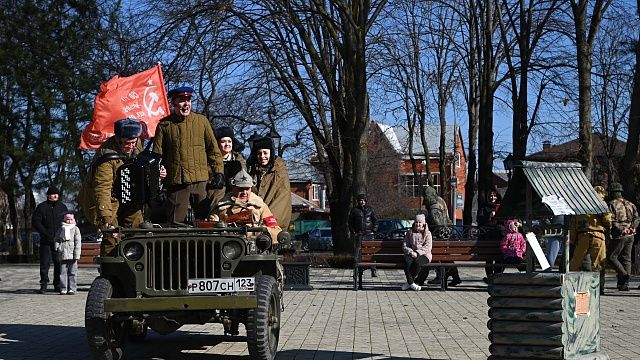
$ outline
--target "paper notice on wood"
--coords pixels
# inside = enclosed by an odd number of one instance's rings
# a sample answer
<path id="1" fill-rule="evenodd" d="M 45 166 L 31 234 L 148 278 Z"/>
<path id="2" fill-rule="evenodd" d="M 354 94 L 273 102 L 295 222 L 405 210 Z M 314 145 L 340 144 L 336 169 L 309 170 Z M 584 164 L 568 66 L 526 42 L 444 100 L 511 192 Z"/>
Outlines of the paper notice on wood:
<path id="1" fill-rule="evenodd" d="M 575 315 L 578 316 L 582 315 L 582 316 L 586 315 L 589 316 L 590 314 L 589 297 L 589 293 L 587 292 L 577 292 L 576 294 L 575 292 L 576 302 Z"/>
<path id="2" fill-rule="evenodd" d="M 548 206 L 552 211 L 556 215 L 575 215 L 575 213 L 565 200 L 565 199 L 556 195 L 550 195 L 542 197 L 542 202 Z"/>
<path id="3" fill-rule="evenodd" d="M 526 238 L 528 245 L 533 251 L 542 269 L 545 270 L 550 267 L 550 266 L 536 237 L 534 233 L 530 232 L 526 234 Z"/>

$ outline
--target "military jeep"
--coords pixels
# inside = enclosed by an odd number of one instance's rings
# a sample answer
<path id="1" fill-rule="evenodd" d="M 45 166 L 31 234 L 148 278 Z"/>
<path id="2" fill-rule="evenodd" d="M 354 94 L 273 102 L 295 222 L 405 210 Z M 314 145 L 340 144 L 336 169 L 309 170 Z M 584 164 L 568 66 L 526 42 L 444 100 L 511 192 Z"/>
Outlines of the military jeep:
<path id="1" fill-rule="evenodd" d="M 282 285 L 277 254 L 265 227 L 228 227 L 219 225 L 207 228 L 189 227 L 122 229 L 113 230 L 121 239 L 115 250 L 115 256 L 97 258 L 100 268 L 100 276 L 93 281 L 87 298 L 85 312 L 85 327 L 90 350 L 94 359 L 120 359 L 127 341 L 142 341 L 149 328 L 162 335 L 176 331 L 184 324 L 222 323 L 225 335 L 237 335 L 240 322 L 245 326 L 249 354 L 256 359 L 274 359 L 278 345 L 282 304 Z M 282 232 L 278 240 L 288 242 L 287 232 Z M 254 240 L 247 240 L 248 234 L 259 234 Z"/>

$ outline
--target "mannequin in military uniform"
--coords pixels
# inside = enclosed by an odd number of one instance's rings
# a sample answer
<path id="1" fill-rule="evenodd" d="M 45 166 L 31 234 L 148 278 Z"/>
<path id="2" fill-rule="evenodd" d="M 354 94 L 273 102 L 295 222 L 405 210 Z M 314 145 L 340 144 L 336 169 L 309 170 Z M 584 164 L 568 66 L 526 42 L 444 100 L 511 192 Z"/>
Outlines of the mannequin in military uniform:
<path id="1" fill-rule="evenodd" d="M 426 221 L 435 239 L 449 238 L 451 233 L 450 228 L 452 223 L 449 217 L 448 208 L 444 199 L 437 195 L 436 189 L 431 186 L 426 186 L 424 189 L 424 194 L 423 203 L 427 212 Z M 452 276 L 452 281 L 447 285 L 452 286 L 460 285 L 461 281 L 457 267 L 452 267 L 447 270 L 447 278 Z M 437 284 L 441 282 L 440 276 L 440 272 L 438 271 L 435 278 L 427 282 L 430 284 Z"/>
<path id="2" fill-rule="evenodd" d="M 631 253 L 637 226 L 639 225 L 640 219 L 636 206 L 622 197 L 623 188 L 620 183 L 615 182 L 611 184 L 609 190 L 611 198 L 609 202 L 609 208 L 612 214 L 611 243 L 611 250 L 609 254 L 609 262 L 615 269 L 617 273 L 617 288 L 621 291 L 629 291 L 628 285 L 631 269 Z"/>

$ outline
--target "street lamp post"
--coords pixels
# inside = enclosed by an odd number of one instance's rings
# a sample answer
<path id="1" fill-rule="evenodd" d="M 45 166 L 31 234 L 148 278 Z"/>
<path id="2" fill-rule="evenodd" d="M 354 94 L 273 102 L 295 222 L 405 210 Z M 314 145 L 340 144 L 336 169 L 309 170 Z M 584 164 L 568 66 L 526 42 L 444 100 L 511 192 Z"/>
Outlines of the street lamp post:
<path id="1" fill-rule="evenodd" d="M 272 128 L 269 134 L 269 136 L 273 141 L 276 154 L 276 155 L 280 156 L 280 151 L 281 137 L 277 131 L 276 132 L 275 128 Z"/>

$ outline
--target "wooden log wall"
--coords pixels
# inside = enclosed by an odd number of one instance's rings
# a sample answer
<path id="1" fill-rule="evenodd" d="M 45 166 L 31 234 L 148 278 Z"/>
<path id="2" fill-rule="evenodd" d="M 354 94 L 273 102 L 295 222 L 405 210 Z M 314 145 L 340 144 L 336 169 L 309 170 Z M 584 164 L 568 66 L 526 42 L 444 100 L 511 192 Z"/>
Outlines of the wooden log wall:
<path id="1" fill-rule="evenodd" d="M 488 323 L 489 333 L 491 360 L 512 359 L 576 359 L 586 355 L 591 359 L 608 359 L 605 353 L 599 352 L 599 295 L 598 278 L 596 273 L 507 273 L 494 276 L 488 290 L 489 319 Z M 589 295 L 587 304 L 582 300 L 581 305 L 588 304 L 589 310 L 584 314 L 576 314 L 576 294 L 585 292 Z"/>

